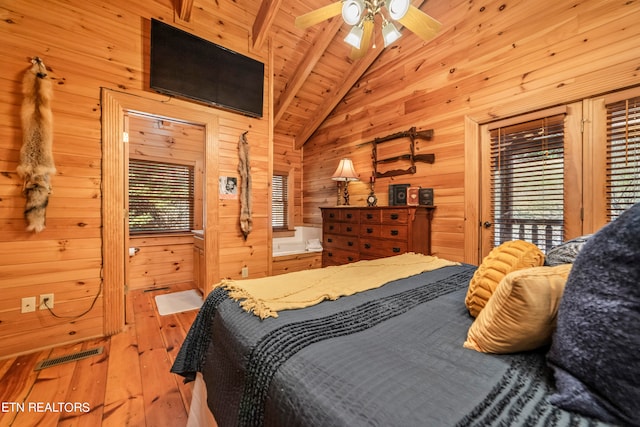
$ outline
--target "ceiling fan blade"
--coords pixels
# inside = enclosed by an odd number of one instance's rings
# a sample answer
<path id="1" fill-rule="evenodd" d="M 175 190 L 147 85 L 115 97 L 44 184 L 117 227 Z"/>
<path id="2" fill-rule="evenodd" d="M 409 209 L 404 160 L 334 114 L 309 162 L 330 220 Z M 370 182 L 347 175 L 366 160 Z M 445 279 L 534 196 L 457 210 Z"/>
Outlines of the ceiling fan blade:
<path id="1" fill-rule="evenodd" d="M 423 12 L 411 4 L 405 16 L 398 20 L 402 25 L 406 27 L 424 40 L 428 40 L 434 37 L 441 27 L 441 23 Z"/>
<path id="2" fill-rule="evenodd" d="M 342 10 L 342 1 L 338 1 L 328 5 L 307 13 L 303 15 L 296 17 L 295 22 L 295 26 L 302 29 L 307 28 L 316 24 L 323 21 L 341 14 Z"/>
<path id="3" fill-rule="evenodd" d="M 363 58 L 369 48 L 371 44 L 372 40 L 374 25 L 374 21 L 371 19 L 365 19 L 363 23 L 363 35 L 360 46 L 360 49 L 353 48 L 350 56 L 353 60 Z"/>

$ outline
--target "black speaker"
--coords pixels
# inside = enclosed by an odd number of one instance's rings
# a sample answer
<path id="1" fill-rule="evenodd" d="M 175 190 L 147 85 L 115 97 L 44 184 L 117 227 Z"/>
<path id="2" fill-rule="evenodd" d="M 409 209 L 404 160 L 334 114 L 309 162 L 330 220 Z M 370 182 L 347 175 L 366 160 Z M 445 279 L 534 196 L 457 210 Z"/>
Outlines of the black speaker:
<path id="1" fill-rule="evenodd" d="M 389 186 L 389 206 L 405 206 L 407 203 L 407 190 L 410 186 L 410 184 L 393 184 Z"/>
<path id="2" fill-rule="evenodd" d="M 434 197 L 433 188 L 420 188 L 419 191 L 419 205 L 424 206 L 433 206 L 434 204 Z"/>
<path id="3" fill-rule="evenodd" d="M 418 187 L 409 187 L 407 190 L 407 205 L 412 206 L 418 206 L 419 204 L 419 192 L 420 188 Z"/>

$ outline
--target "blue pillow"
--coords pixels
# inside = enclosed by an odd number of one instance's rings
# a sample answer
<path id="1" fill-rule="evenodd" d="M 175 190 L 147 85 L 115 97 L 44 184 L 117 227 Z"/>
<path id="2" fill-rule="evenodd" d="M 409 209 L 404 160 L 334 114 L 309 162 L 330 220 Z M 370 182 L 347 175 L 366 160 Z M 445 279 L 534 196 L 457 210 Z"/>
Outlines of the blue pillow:
<path id="1" fill-rule="evenodd" d="M 608 422 L 640 426 L 640 202 L 626 211 L 617 219 L 604 227 L 590 238 L 579 253 L 573 264 L 558 311 L 557 326 L 547 360 L 554 373 L 557 391 L 551 398 L 552 403 L 564 409 L 577 412 Z"/>
<path id="2" fill-rule="evenodd" d="M 545 256 L 545 265 L 550 266 L 554 266 L 566 264 L 572 264 L 586 242 L 593 235 L 589 234 L 572 239 L 550 249 Z"/>

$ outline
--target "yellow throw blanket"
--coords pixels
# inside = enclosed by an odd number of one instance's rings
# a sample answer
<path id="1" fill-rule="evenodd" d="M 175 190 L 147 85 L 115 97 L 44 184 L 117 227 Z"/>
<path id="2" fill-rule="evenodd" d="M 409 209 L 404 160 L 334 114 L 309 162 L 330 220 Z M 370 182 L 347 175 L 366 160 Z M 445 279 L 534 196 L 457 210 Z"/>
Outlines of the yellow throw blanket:
<path id="1" fill-rule="evenodd" d="M 333 300 L 367 290 L 377 288 L 389 282 L 446 266 L 459 265 L 459 263 L 415 253 L 407 253 L 398 256 L 357 262 L 349 264 L 302 271 L 256 279 L 234 280 L 224 280 L 218 284 L 228 290 L 229 296 L 239 302 L 243 309 L 256 315 L 262 319 L 269 317 L 278 317 L 277 311 L 308 307 L 326 300 Z"/>

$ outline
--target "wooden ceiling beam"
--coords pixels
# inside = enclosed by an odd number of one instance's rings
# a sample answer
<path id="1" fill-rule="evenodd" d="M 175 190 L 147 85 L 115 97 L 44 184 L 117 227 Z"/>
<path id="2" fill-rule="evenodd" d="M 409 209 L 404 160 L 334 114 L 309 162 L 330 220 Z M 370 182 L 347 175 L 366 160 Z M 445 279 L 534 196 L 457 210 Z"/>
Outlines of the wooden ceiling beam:
<path id="1" fill-rule="evenodd" d="M 327 96 L 324 101 L 315 112 L 313 120 L 306 124 L 303 131 L 295 137 L 295 147 L 300 149 L 320 126 L 338 104 L 357 82 L 371 65 L 385 49 L 369 49 L 365 55 L 361 59 L 354 61 L 351 71 L 345 74 L 343 79 L 337 84 L 337 88 L 332 92 L 334 96 Z"/>
<path id="2" fill-rule="evenodd" d="M 178 0 L 174 3 L 176 3 L 176 11 L 180 19 L 186 22 L 190 21 L 193 4 L 195 0 Z"/>
<path id="3" fill-rule="evenodd" d="M 260 50 L 264 42 L 267 37 L 277 13 L 283 1 L 284 0 L 263 0 L 261 4 L 252 28 L 252 34 L 253 48 L 256 50 Z"/>
<path id="4" fill-rule="evenodd" d="M 321 58 L 329 45 L 333 40 L 343 24 L 343 20 L 337 17 L 332 19 L 320 29 L 307 54 L 297 68 L 284 90 L 274 105 L 274 123 L 277 124 L 284 114 L 286 110 L 311 73 L 313 69 Z"/>

